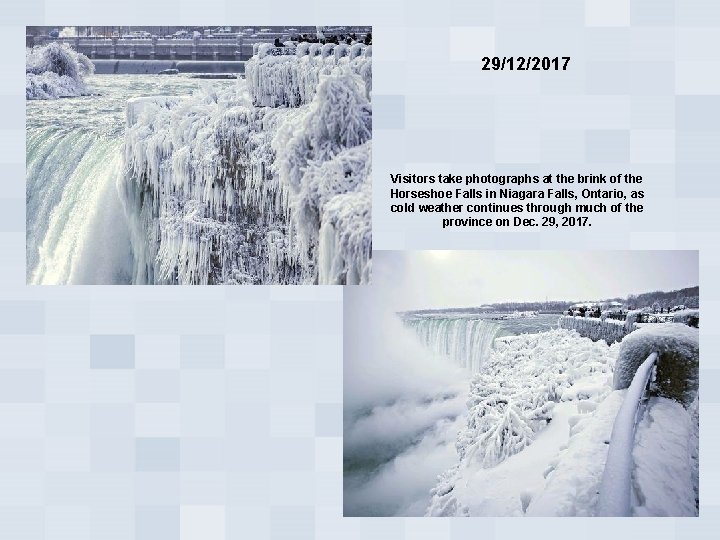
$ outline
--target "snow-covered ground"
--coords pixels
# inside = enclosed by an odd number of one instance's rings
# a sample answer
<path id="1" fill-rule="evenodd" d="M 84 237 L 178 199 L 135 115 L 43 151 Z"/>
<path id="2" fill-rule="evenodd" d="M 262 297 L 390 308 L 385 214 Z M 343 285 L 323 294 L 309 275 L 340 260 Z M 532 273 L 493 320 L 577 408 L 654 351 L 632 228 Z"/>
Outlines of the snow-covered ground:
<path id="1" fill-rule="evenodd" d="M 511 456 L 494 467 L 488 468 L 476 468 L 463 474 L 463 481 L 455 483 L 454 496 L 465 504 L 468 515 L 475 516 L 517 516 L 523 514 L 528 504 L 543 489 L 545 480 L 543 473 L 549 463 L 567 441 L 569 436 L 568 421 L 571 416 L 577 414 L 577 404 L 565 401 L 554 408 L 552 421 L 538 435 L 531 445 L 520 452 Z"/>
<path id="2" fill-rule="evenodd" d="M 608 443 L 616 415 L 623 401 L 625 391 L 617 391 L 609 394 L 598 404 L 594 412 L 583 417 L 572 419 L 571 435 L 566 448 L 562 449 L 547 465 L 545 484 L 529 505 L 525 515 L 532 516 L 594 516 L 598 498 L 598 492 L 608 451 Z"/>
<path id="3" fill-rule="evenodd" d="M 633 451 L 633 459 L 636 465 L 634 472 L 634 488 L 633 515 L 642 516 L 697 516 L 698 425 L 697 420 L 697 402 L 688 411 L 676 401 L 661 397 L 656 397 L 649 400 L 643 419 L 639 423 Z"/>

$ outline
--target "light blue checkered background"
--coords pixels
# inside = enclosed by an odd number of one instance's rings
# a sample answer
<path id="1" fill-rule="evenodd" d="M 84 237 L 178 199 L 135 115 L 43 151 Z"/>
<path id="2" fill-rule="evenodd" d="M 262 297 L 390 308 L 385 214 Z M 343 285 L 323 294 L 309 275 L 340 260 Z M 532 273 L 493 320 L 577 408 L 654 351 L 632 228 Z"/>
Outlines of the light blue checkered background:
<path id="1" fill-rule="evenodd" d="M 680 539 L 711 538 L 720 528 L 720 406 L 718 198 L 720 194 L 720 4 L 715 0 L 492 0 L 317 2 L 247 2 L 182 0 L 107 2 L 84 0 L 8 0 L 3 3 L 0 32 L 4 77 L 0 78 L 0 244 L 0 539 L 102 539 L 203 540 L 246 538 L 498 539 L 567 537 Z M 376 249 L 469 248 L 700 249 L 703 318 L 702 341 L 701 519 L 626 520 L 548 519 L 343 519 L 341 497 L 342 290 L 338 288 L 25 287 L 24 223 L 24 123 L 22 73 L 25 24 L 309 24 L 342 22 L 374 26 L 374 244 Z M 629 171 L 645 175 L 648 211 L 640 220 L 608 219 L 594 229 L 548 233 L 440 230 L 434 220 L 389 216 L 386 181 L 390 171 L 543 171 L 549 168 L 583 171 Z M 499 55 L 571 55 L 567 73 L 482 73 L 479 58 L 493 52 Z"/>

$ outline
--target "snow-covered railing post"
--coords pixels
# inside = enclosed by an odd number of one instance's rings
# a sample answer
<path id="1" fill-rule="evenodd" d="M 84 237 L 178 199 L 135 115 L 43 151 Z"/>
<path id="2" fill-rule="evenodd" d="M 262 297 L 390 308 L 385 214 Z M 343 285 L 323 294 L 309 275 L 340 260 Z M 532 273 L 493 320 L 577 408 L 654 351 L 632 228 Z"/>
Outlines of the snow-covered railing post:
<path id="1" fill-rule="evenodd" d="M 631 485 L 633 465 L 633 459 L 632 454 L 637 423 L 640 417 L 641 407 L 645 393 L 651 379 L 658 356 L 658 352 L 653 352 L 640 366 L 636 372 L 614 422 L 607 457 L 600 488 L 597 512 L 597 516 L 631 516 Z"/>

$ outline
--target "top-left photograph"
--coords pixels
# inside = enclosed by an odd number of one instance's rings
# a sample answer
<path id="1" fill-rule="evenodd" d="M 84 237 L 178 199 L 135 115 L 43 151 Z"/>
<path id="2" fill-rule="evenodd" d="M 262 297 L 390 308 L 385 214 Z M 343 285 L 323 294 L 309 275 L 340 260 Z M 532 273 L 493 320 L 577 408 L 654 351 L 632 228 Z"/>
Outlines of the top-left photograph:
<path id="1" fill-rule="evenodd" d="M 371 200 L 372 140 L 372 28 L 367 26 L 58 26 L 26 27 L 26 274 L 27 284 L 369 284 L 372 264 Z"/>

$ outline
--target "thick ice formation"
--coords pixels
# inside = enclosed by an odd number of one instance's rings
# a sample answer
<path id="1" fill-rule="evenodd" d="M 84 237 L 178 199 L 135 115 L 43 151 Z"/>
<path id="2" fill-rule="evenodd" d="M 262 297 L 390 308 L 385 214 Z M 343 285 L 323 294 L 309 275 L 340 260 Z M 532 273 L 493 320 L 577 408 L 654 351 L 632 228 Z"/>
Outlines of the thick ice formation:
<path id="1" fill-rule="evenodd" d="M 699 327 L 699 309 L 685 309 L 673 313 L 673 322 L 678 323 L 686 324 L 690 326 Z"/>
<path id="2" fill-rule="evenodd" d="M 83 79 L 84 75 L 92 74 L 94 70 L 93 64 L 85 55 L 76 52 L 66 44 L 54 42 L 49 44 L 26 49 L 26 99 L 57 99 L 61 97 L 74 97 L 87 94 L 87 90 Z"/>
<path id="3" fill-rule="evenodd" d="M 320 259 L 323 282 L 356 284 L 368 282 L 371 251 L 371 204 L 370 183 L 371 161 L 372 112 L 368 96 L 360 78 L 341 66 L 330 75 L 323 78 L 305 116 L 293 118 L 281 127 L 272 144 L 277 156 L 274 168 L 283 185 L 290 193 L 289 204 L 293 223 L 296 229 L 301 261 L 305 267 Z M 321 231 L 323 254 L 318 253 Z"/>
<path id="4" fill-rule="evenodd" d="M 628 330 L 623 322 L 611 319 L 607 319 L 603 320 L 599 318 L 562 316 L 560 319 L 559 326 L 566 329 L 575 330 L 582 336 L 595 340 L 603 339 L 608 343 L 620 342 L 628 332 L 634 330 L 635 326 L 633 324 Z"/>
<path id="5" fill-rule="evenodd" d="M 432 498 L 427 515 L 465 515 L 472 502 L 458 499 L 455 487 L 461 480 L 466 481 L 482 469 L 493 467 L 529 446 L 552 420 L 555 403 L 567 400 L 589 400 L 595 403 L 610 392 L 610 375 L 614 361 L 615 347 L 609 347 L 602 341 L 596 342 L 578 336 L 577 332 L 559 329 L 547 332 L 495 339 L 494 349 L 480 372 L 472 379 L 468 405 L 469 412 L 466 428 L 458 434 L 457 449 L 460 460 L 459 465 L 441 476 L 438 484 L 431 493 Z"/>
<path id="6" fill-rule="evenodd" d="M 368 283 L 371 264 L 370 180 L 371 166 L 371 109 L 368 86 L 360 74 L 360 65 L 369 67 L 369 57 L 334 57 L 334 61 L 317 62 L 294 56 L 257 56 L 248 62 L 247 86 L 243 80 L 228 90 L 202 92 L 182 100 L 154 98 L 129 104 L 125 154 L 127 171 L 124 188 L 127 210 L 130 217 L 136 261 L 134 282 L 196 284 L 229 283 Z M 284 63 L 305 77 L 303 100 L 253 100 L 250 96 L 285 92 Z"/>
<path id="7" fill-rule="evenodd" d="M 312 102 L 322 76 L 333 73 L 336 67 L 346 67 L 350 72 L 360 76 L 366 89 L 366 95 L 370 94 L 372 82 L 371 61 L 371 47 L 358 44 L 348 47 L 344 45 L 335 46 L 331 44 L 322 45 L 318 44 L 300 43 L 294 55 L 271 56 L 267 53 L 272 48 L 272 44 L 261 44 L 258 48 L 257 54 L 246 63 L 245 71 L 249 89 L 254 105 L 275 107 L 282 106 L 295 107 Z"/>

